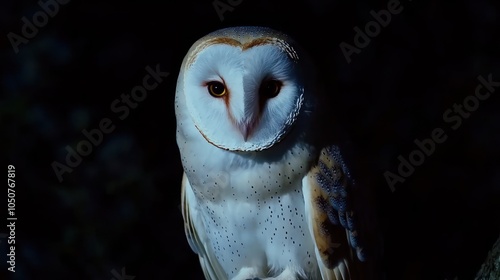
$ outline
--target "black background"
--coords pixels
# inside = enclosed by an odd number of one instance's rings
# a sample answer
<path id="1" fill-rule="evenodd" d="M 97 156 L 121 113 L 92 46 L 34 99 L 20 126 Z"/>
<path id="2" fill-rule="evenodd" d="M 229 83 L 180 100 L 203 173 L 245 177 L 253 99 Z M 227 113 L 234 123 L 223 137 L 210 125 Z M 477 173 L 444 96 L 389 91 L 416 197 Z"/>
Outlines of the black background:
<path id="1" fill-rule="evenodd" d="M 402 1 L 403 10 L 364 48 L 347 63 L 339 47 L 343 41 L 352 45 L 355 25 L 362 29 L 372 18 L 369 11 L 386 9 L 388 0 L 354 4 L 347 1 L 243 1 L 220 20 L 211 1 L 145 1 L 127 2 L 71 0 L 30 39 L 15 52 L 7 36 L 10 31 L 22 36 L 23 15 L 30 19 L 40 8 L 36 1 L 12 1 L 0 4 L 0 60 L 2 97 L 0 107 L 2 167 L 12 164 L 16 167 L 16 274 L 7 273 L 7 239 L 0 239 L 0 270 L 13 279 L 113 279 L 113 270 L 126 269 L 126 273 L 139 279 L 202 279 L 197 258 L 186 243 L 179 206 L 182 169 L 175 141 L 175 118 L 173 108 L 175 85 L 182 58 L 195 40 L 209 32 L 226 26 L 245 25 L 266 25 L 290 34 L 311 53 L 318 66 L 320 79 L 332 90 L 332 116 L 342 124 L 356 156 L 350 160 L 356 168 L 358 179 L 375 192 L 384 243 L 384 272 L 386 279 L 473 279 L 500 230 L 500 96 L 500 88 L 486 100 L 454 131 L 443 119 L 443 113 L 472 94 L 479 83 L 477 77 L 492 74 L 493 80 L 500 81 L 500 14 L 498 1 Z M 402 183 L 397 183 L 393 193 L 382 175 L 386 171 L 397 172 L 399 154 L 406 158 L 416 147 L 413 141 L 430 137 L 432 129 L 443 128 L 448 138 Z M 74 148 L 84 137 L 81 130 L 96 129 L 103 118 L 110 118 L 116 127 L 88 156 L 59 182 L 51 166 L 54 160 L 64 164 L 67 145 Z M 113 101 L 143 82 L 146 65 L 157 66 L 171 74 L 122 121 L 109 109 Z M 2 214 L 8 206 L 2 203 Z M 3 225 L 0 232 L 8 232 Z"/>

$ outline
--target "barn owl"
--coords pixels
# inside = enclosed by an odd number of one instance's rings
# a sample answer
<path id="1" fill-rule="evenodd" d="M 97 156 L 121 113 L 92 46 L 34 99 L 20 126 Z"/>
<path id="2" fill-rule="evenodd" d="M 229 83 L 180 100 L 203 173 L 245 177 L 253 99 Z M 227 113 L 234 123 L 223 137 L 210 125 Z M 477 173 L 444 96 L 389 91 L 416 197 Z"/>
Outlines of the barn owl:
<path id="1" fill-rule="evenodd" d="M 182 211 L 187 239 L 193 251 L 197 254 L 206 279 L 325 279 L 356 279 L 356 264 L 367 258 L 356 225 L 356 216 L 349 192 L 352 180 L 338 147 L 323 139 L 327 128 L 321 114 L 325 107 L 322 103 L 320 87 L 316 85 L 312 63 L 302 49 L 287 35 L 269 28 L 244 26 L 226 28 L 208 34 L 194 43 L 183 60 L 177 83 L 175 102 L 177 129 L 176 137 L 184 171 L 181 190 Z"/>

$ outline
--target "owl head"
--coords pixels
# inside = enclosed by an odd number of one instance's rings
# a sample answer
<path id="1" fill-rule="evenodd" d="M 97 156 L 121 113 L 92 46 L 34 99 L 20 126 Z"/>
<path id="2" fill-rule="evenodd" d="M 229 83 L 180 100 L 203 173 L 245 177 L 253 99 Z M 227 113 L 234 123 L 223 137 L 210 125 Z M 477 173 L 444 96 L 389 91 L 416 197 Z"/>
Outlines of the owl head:
<path id="1" fill-rule="evenodd" d="M 199 134 L 211 144 L 219 148 L 232 151 L 261 151 L 271 147 L 282 140 L 294 126 L 310 101 L 309 85 L 307 83 L 310 69 L 303 53 L 294 41 L 284 34 L 268 28 L 260 27 L 231 27 L 212 32 L 195 42 L 188 52 L 183 61 L 178 79 L 176 95 L 176 114 L 179 126 L 185 125 L 188 117 Z"/>

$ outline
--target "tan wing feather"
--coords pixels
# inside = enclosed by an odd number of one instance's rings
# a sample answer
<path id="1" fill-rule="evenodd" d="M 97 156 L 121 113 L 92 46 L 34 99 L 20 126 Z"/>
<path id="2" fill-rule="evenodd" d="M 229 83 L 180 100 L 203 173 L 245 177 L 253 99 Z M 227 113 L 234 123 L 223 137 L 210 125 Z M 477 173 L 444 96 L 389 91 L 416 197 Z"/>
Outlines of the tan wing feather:
<path id="1" fill-rule="evenodd" d="M 320 185 L 325 183 L 320 181 L 326 171 L 331 180 L 343 184 L 347 184 L 342 169 L 341 164 L 335 160 L 327 150 L 323 149 L 318 160 L 318 164 L 314 166 L 303 180 L 303 190 L 310 232 L 314 239 L 316 246 L 316 255 L 323 280 L 349 280 L 356 279 L 356 267 L 359 263 L 356 254 L 353 250 L 349 241 L 349 234 L 356 235 L 356 232 L 345 228 L 339 224 L 335 224 L 329 216 L 328 211 L 332 211 L 331 198 L 340 194 L 333 192 L 328 192 Z M 338 215 L 352 215 L 352 213 L 343 213 L 339 210 Z"/>

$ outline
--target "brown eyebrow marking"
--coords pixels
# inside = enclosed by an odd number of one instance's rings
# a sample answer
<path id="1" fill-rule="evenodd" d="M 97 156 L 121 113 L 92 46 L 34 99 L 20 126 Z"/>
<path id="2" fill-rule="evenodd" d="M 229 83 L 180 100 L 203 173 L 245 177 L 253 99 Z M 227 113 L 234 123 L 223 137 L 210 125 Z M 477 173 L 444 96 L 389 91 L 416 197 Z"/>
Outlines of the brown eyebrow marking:
<path id="1" fill-rule="evenodd" d="M 243 52 L 253 47 L 265 45 L 270 44 L 276 46 L 286 53 L 293 61 L 297 62 L 299 59 L 297 52 L 295 50 L 289 43 L 282 39 L 270 37 L 263 37 L 255 39 L 249 42 L 243 44 L 239 41 L 235 39 L 227 37 L 219 37 L 210 39 L 201 43 L 193 50 L 192 55 L 187 59 L 186 64 L 188 68 L 192 65 L 200 52 L 204 49 L 210 46 L 218 44 L 223 44 L 241 48 Z"/>
<path id="2" fill-rule="evenodd" d="M 241 46 L 241 43 L 238 41 L 232 38 L 222 37 L 217 37 L 219 38 L 214 38 L 207 41 L 206 41 L 204 48 L 215 44 L 225 44 L 237 47 Z"/>
<path id="3" fill-rule="evenodd" d="M 264 37 L 262 38 L 258 38 L 249 42 L 244 44 L 242 47 L 242 49 L 243 51 L 251 48 L 255 46 L 258 46 L 268 44 L 272 44 L 274 40 L 272 39 L 274 38 Z"/>

